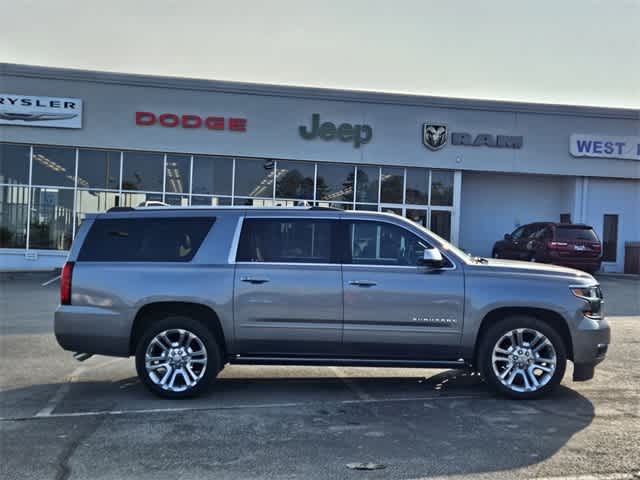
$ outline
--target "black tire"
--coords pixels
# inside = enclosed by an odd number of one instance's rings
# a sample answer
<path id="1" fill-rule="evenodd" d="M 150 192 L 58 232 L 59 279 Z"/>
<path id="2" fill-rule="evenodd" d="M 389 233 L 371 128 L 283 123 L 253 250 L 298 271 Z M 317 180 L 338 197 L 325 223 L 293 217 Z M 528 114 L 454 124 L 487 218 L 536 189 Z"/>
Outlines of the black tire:
<path id="1" fill-rule="evenodd" d="M 155 394 L 163 398 L 178 399 L 193 397 L 202 393 L 210 387 L 221 368 L 221 356 L 219 346 L 211 331 L 201 322 L 187 316 L 172 315 L 153 322 L 143 333 L 136 346 L 136 369 L 139 377 L 145 387 Z M 179 330 L 191 331 L 203 345 L 207 356 L 203 371 L 198 370 L 202 367 L 202 363 L 190 365 L 201 377 L 196 380 L 191 380 L 197 382 L 192 386 L 188 386 L 184 377 L 178 378 L 176 374 L 176 381 L 183 383 L 176 384 L 176 388 L 184 388 L 184 390 L 176 391 L 164 388 L 155 381 L 147 370 L 145 362 L 147 350 L 155 337 L 165 331 L 171 331 L 170 335 L 179 335 L 171 330 Z M 198 343 L 192 343 L 191 346 L 198 346 Z M 156 345 L 158 352 L 163 351 Z M 161 377 L 157 374 L 156 378 Z"/>
<path id="2" fill-rule="evenodd" d="M 556 330 L 546 322 L 535 317 L 523 315 L 517 315 L 504 318 L 489 326 L 487 330 L 483 332 L 478 349 L 478 368 L 489 388 L 496 393 L 514 399 L 534 399 L 548 394 L 557 388 L 564 376 L 567 359 L 566 348 L 563 340 Z M 536 390 L 530 391 L 516 391 L 503 384 L 494 370 L 493 366 L 492 357 L 494 347 L 501 338 L 510 331 L 523 328 L 537 331 L 546 337 L 551 343 L 556 355 L 555 370 L 546 384 Z"/>

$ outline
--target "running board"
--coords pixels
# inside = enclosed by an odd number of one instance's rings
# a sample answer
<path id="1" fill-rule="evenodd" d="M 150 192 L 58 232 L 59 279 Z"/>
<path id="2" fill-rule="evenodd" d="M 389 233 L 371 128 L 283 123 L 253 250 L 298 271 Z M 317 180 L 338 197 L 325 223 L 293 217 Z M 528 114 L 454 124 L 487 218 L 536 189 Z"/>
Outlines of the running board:
<path id="1" fill-rule="evenodd" d="M 228 362 L 234 364 L 284 365 L 325 366 L 343 366 L 394 367 L 417 368 L 441 368 L 464 369 L 468 366 L 463 360 L 449 361 L 437 360 L 439 361 L 423 360 L 401 359 L 380 359 L 358 358 L 344 358 L 300 357 L 274 356 L 266 356 L 236 355 L 228 357 Z"/>

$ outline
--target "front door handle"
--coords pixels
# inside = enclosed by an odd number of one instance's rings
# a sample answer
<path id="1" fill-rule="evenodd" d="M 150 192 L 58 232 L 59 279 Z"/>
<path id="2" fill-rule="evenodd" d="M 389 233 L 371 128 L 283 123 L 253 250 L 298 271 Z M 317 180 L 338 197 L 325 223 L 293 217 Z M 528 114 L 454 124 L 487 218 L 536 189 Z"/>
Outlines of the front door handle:
<path id="1" fill-rule="evenodd" d="M 373 281 L 363 280 L 353 280 L 348 283 L 351 285 L 363 287 L 371 287 L 377 285 L 377 283 Z"/>
<path id="2" fill-rule="evenodd" d="M 261 284 L 269 282 L 269 279 L 260 277 L 242 277 L 239 279 L 243 282 L 245 282 L 255 284 Z"/>

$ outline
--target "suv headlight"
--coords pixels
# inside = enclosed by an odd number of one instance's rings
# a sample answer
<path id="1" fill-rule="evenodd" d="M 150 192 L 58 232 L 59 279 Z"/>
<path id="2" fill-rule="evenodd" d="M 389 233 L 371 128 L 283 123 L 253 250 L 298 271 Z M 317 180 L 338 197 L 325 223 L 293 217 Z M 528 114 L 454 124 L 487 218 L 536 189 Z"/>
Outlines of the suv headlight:
<path id="1" fill-rule="evenodd" d="M 602 309 L 603 297 L 602 292 L 599 286 L 595 285 L 593 286 L 571 286 L 570 289 L 573 295 L 585 301 L 585 308 L 582 313 L 588 318 L 598 320 L 602 320 Z"/>

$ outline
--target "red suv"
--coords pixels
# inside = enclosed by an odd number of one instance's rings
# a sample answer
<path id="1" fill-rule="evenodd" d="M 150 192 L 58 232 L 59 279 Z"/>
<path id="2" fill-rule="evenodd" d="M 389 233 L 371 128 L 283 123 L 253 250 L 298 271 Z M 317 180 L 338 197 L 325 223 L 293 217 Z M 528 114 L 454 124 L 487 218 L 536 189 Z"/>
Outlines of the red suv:
<path id="1" fill-rule="evenodd" d="M 529 224 L 518 227 L 510 234 L 505 234 L 504 239 L 495 243 L 492 252 L 493 258 L 502 258 L 547 263 L 580 269 L 592 273 L 600 269 L 602 248 L 601 243 L 592 227 L 584 224 L 566 224 L 547 222 Z"/>

